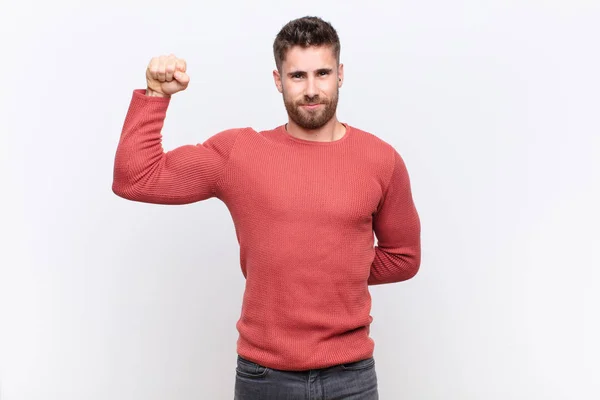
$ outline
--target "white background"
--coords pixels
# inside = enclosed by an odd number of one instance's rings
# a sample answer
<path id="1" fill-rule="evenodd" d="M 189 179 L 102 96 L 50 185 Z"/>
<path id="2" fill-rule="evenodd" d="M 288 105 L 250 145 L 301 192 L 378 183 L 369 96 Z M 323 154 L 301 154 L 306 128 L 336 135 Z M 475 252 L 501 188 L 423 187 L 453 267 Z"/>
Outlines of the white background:
<path id="1" fill-rule="evenodd" d="M 509 399 L 600 399 L 599 181 L 600 129 L 600 1 L 439 0 L 382 2 L 188 1 L 4 2 L 3 1 L 0 15 L 1 51 L 0 64 L 1 200 L 0 215 L 0 400 L 58 399 L 72 400 L 232 399 L 235 374 L 235 342 L 244 284 L 232 221 L 224 204 L 215 199 L 186 206 L 162 206 L 129 202 L 111 192 L 114 154 L 133 88 L 145 88 L 144 72 L 151 56 L 172 53 L 187 60 L 192 81 L 188 90 L 173 97 L 163 134 L 165 149 L 202 142 L 221 129 L 246 126 L 267 130 L 288 120 L 281 98 L 273 83 L 272 39 L 287 20 L 313 14 L 331 22 L 340 34 L 346 76 L 340 95 L 339 119 L 376 134 L 396 147 L 407 163 L 422 224 L 422 269 L 412 281 L 371 288 L 380 397 L 384 399 L 502 400 Z"/>

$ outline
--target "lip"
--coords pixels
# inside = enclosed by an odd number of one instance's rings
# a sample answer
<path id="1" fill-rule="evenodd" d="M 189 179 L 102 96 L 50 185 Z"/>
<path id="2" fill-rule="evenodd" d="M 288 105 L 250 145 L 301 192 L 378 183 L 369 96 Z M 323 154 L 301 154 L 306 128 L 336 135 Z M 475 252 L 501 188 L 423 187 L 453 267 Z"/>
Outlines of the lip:
<path id="1" fill-rule="evenodd" d="M 302 105 L 302 107 L 311 110 L 316 109 L 321 106 L 323 106 L 322 102 L 317 104 L 308 104 Z"/>

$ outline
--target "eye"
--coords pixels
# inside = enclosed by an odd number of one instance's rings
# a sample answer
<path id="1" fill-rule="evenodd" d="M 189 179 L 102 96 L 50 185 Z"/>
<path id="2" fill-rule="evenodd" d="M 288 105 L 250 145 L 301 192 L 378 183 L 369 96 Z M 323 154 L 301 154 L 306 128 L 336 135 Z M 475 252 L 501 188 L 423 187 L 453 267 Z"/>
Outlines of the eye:
<path id="1" fill-rule="evenodd" d="M 300 73 L 295 73 L 297 74 L 293 74 L 292 77 L 294 79 L 298 79 L 302 77 Z"/>
<path id="2" fill-rule="evenodd" d="M 330 73 L 327 71 L 321 71 L 319 74 L 322 76 L 328 75 Z"/>

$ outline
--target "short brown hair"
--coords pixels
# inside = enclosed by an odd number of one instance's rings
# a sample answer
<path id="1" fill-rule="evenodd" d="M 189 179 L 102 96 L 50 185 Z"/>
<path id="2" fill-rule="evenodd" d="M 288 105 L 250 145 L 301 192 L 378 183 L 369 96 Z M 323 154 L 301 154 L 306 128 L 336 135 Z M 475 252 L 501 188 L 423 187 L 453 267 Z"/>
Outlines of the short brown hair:
<path id="1" fill-rule="evenodd" d="M 331 24 L 318 17 L 306 16 L 288 22 L 280 31 L 277 35 L 273 44 L 273 50 L 277 69 L 281 72 L 281 66 L 286 56 L 288 50 L 294 46 L 308 47 L 313 46 L 331 46 L 338 64 L 339 64 L 340 48 L 341 48 L 338 34 Z"/>

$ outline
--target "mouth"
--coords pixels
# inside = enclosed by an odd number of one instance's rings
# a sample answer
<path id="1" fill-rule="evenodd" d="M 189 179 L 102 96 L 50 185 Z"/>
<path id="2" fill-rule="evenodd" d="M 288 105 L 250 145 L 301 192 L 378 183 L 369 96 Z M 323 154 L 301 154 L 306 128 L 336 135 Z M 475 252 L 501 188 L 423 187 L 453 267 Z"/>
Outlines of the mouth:
<path id="1" fill-rule="evenodd" d="M 319 107 L 325 105 L 322 103 L 309 103 L 307 104 L 302 104 L 301 106 L 306 109 L 311 110 L 319 108 Z"/>

